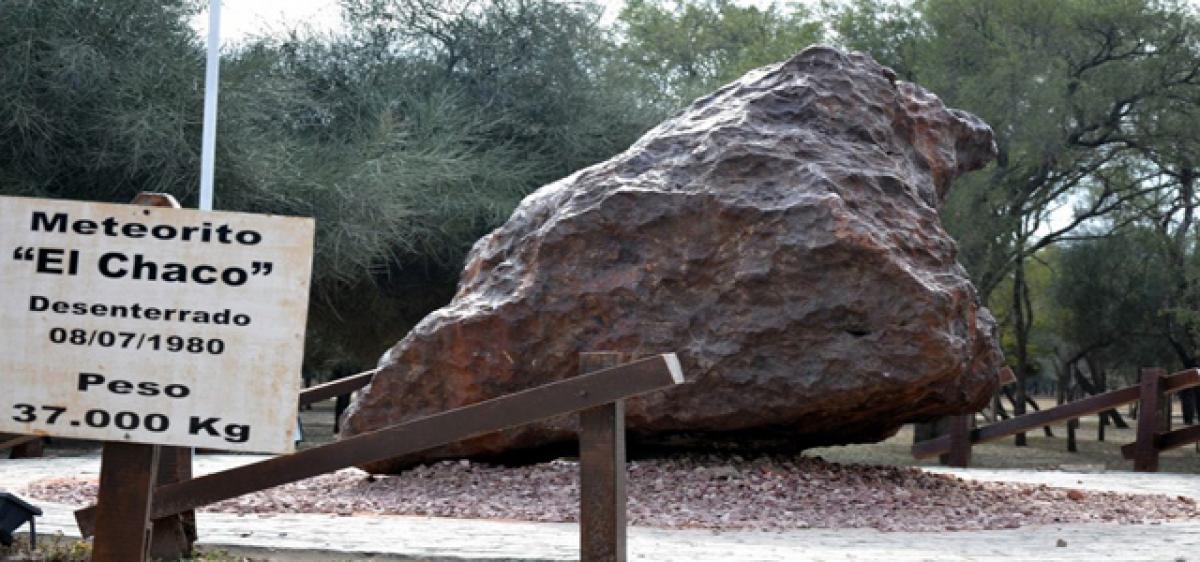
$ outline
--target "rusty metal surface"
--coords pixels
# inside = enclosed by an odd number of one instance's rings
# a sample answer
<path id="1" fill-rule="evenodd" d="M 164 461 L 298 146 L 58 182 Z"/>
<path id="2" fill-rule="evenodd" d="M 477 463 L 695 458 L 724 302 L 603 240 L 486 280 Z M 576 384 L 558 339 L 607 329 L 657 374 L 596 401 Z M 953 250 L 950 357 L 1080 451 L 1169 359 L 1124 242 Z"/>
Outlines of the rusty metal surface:
<path id="1" fill-rule="evenodd" d="M 186 558 L 192 556 L 192 548 L 197 538 L 194 511 L 188 511 L 178 515 L 153 521 L 150 549 L 150 555 L 153 559 L 170 560 Z M 190 447 L 160 447 L 160 451 L 156 487 L 192 479 L 192 468 L 193 452 Z M 170 194 L 143 192 L 134 197 L 133 204 L 167 208 L 182 208 L 179 202 Z"/>
<path id="2" fill-rule="evenodd" d="M 1200 369 L 1186 369 L 1165 376 L 1163 380 L 1163 392 L 1168 394 L 1196 386 L 1200 386 Z"/>
<path id="3" fill-rule="evenodd" d="M 624 562 L 626 558 L 626 470 L 625 419 L 623 402 L 618 401 L 580 411 L 579 441 L 580 453 L 580 521 L 582 562 Z M 580 356 L 580 373 L 584 374 L 616 366 L 621 360 L 619 353 L 587 353 Z"/>
<path id="4" fill-rule="evenodd" d="M 115 442 L 105 443 L 102 454 L 99 493 L 95 521 L 95 535 L 92 558 L 92 562 L 140 562 L 147 559 L 150 531 L 150 515 L 151 499 L 157 473 L 160 448 L 158 446 Z"/>
<path id="5" fill-rule="evenodd" d="M 13 448 L 11 453 L 10 458 L 15 459 L 41 458 L 44 454 L 45 438 L 38 437 L 21 444 Z"/>
<path id="6" fill-rule="evenodd" d="M 1127 403 L 1137 401 L 1140 396 L 1140 386 L 1130 386 L 1124 388 L 1093 396 L 1052 408 L 1004 420 L 990 425 L 975 429 L 970 432 L 972 444 L 985 443 L 1036 427 L 1097 413 Z M 1162 393 L 1169 393 L 1200 385 L 1200 369 L 1188 369 L 1164 377 L 1162 381 Z M 915 459 L 926 458 L 949 452 L 950 448 L 950 436 L 939 437 L 913 445 L 911 452 Z"/>
<path id="7" fill-rule="evenodd" d="M 31 442 L 41 440 L 43 436 L 35 435 L 23 435 L 15 436 L 5 435 L 0 437 L 0 439 L 8 439 L 6 440 L 0 440 L 0 451 L 8 449 L 14 449 Z"/>
<path id="8" fill-rule="evenodd" d="M 1140 395 L 1139 415 L 1137 420 L 1136 439 L 1133 458 L 1135 472 L 1154 472 L 1158 470 L 1159 460 L 1159 452 L 1154 443 L 1156 434 L 1160 431 L 1162 422 L 1160 409 L 1162 401 L 1165 397 L 1163 379 L 1165 372 L 1161 369 L 1141 369 L 1140 374 L 1141 384 L 1139 385 Z"/>
<path id="9" fill-rule="evenodd" d="M 953 416 L 949 418 L 949 432 L 950 446 L 946 464 L 953 467 L 965 468 L 969 466 L 971 455 L 971 422 L 974 414 L 967 415 Z"/>
<path id="10" fill-rule="evenodd" d="M 300 392 L 298 404 L 302 406 L 343 395 L 351 393 L 369 384 L 379 369 L 374 369 L 311 387 Z"/>
<path id="11" fill-rule="evenodd" d="M 131 204 L 138 205 L 165 208 L 173 208 L 178 209 L 182 207 L 173 195 L 165 193 L 151 192 L 140 192 L 131 202 Z"/>
<path id="12" fill-rule="evenodd" d="M 195 516 L 193 510 L 159 519 L 153 521 L 153 528 L 150 547 L 150 557 L 155 560 L 178 560 L 192 557 L 193 543 L 197 540 L 195 525 Z M 175 447 L 162 447 L 160 453 L 157 478 L 157 487 L 192 479 L 192 452 L 191 448 Z"/>
<path id="13" fill-rule="evenodd" d="M 219 501 L 360 464 L 376 461 L 445 444 L 623 399 L 684 382 L 674 354 L 665 354 L 589 374 L 579 376 L 407 422 L 333 443 L 156 489 L 153 516 L 157 519 Z M 95 507 L 88 507 L 75 512 L 83 535 L 90 535 L 95 523 Z"/>
<path id="14" fill-rule="evenodd" d="M 1185 446 L 1200 441 L 1200 425 L 1194 425 L 1175 430 L 1156 434 L 1154 441 L 1155 448 L 1160 452 Z M 1121 449 L 1123 457 L 1130 460 L 1135 458 L 1137 443 L 1135 442 L 1124 445 Z"/>

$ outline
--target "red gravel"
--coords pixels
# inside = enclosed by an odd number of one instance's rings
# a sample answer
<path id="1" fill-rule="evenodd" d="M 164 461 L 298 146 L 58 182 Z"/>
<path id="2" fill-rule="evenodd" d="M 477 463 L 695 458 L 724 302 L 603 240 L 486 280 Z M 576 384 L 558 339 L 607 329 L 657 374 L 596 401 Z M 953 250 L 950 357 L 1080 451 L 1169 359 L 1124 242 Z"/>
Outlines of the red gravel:
<path id="1" fill-rule="evenodd" d="M 873 528 L 885 531 L 931 531 L 1017 528 L 1026 525 L 1089 522 L 1147 523 L 1200 517 L 1196 502 L 1189 498 L 1088 491 L 1006 483 L 980 483 L 914 469 L 885 466 L 841 465 L 809 457 L 765 457 L 748 460 L 739 458 L 693 457 L 630 462 L 629 521 L 635 525 L 676 528 L 779 530 L 813 528 Z M 206 510 L 242 514 L 293 513 L 326 513 L 350 516 L 383 514 L 560 522 L 575 520 L 578 508 L 577 463 L 561 460 L 538 465 L 510 468 L 459 461 L 419 467 L 397 476 L 369 476 L 353 468 L 209 506 Z M 94 480 L 50 479 L 33 483 L 25 493 L 40 499 L 78 505 L 92 503 L 97 489 Z"/>

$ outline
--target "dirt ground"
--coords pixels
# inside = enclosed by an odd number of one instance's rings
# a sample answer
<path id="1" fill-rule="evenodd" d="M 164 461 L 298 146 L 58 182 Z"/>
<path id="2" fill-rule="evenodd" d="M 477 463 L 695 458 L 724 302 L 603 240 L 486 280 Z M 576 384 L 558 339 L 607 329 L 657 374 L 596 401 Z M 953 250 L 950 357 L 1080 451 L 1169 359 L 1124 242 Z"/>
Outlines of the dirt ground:
<path id="1" fill-rule="evenodd" d="M 982 468 L 1017 469 L 1033 470 L 1035 474 L 1061 474 L 1057 472 L 1039 472 L 1046 469 L 1060 469 L 1078 479 L 1078 472 L 1122 471 L 1131 469 L 1131 462 L 1121 459 L 1120 446 L 1134 440 L 1134 429 L 1106 428 L 1106 441 L 1097 441 L 1098 418 L 1094 415 L 1083 419 L 1077 434 L 1080 452 L 1069 454 L 1066 450 L 1066 424 L 1053 425 L 1054 437 L 1045 437 L 1040 429 L 1029 434 L 1029 446 L 1019 449 L 1014 446 L 1012 437 L 991 443 L 977 446 L 973 449 L 973 467 Z M 1004 535 L 1004 540 L 1008 542 L 1013 536 L 1026 537 L 1037 537 L 1036 549 L 1044 548 L 1043 544 L 1054 545 L 1054 537 L 1041 536 L 1047 534 L 1068 537 L 1069 541 L 1060 538 L 1054 550 L 1055 554 L 1067 554 L 1065 550 L 1059 550 L 1068 542 L 1073 549 L 1093 549 L 1086 552 L 1073 552 L 1074 558 L 1068 556 L 1062 559 L 1098 559 L 1096 552 L 1106 552 L 1117 544 L 1123 545 L 1153 541 L 1144 541 L 1147 533 L 1154 533 L 1171 525 L 1170 540 L 1173 546 L 1183 549 L 1155 551 L 1146 559 L 1181 559 L 1179 553 L 1189 551 L 1193 547 L 1184 547 L 1184 543 L 1195 545 L 1189 537 L 1186 541 L 1182 537 L 1192 532 L 1200 540 L 1200 526 L 1187 521 L 1173 523 L 1128 526 L 1099 523 L 1092 523 L 1088 526 L 1071 527 L 1069 523 L 1031 527 L 1036 530 L 1017 535 Z M 900 546 L 907 548 L 943 539 L 964 542 L 944 545 L 938 553 L 947 555 L 970 553 L 970 559 L 987 559 L 991 554 L 971 551 L 967 546 L 974 544 L 971 533 L 999 533 L 1004 531 L 962 531 L 955 533 L 925 533 L 920 541 L 911 542 L 904 533 L 855 536 L 855 544 L 847 547 L 845 535 L 860 532 L 854 529 L 831 529 L 830 542 L 839 546 L 828 552 L 840 556 L 860 557 L 872 543 L 882 541 L 879 552 L 869 551 L 881 555 L 886 552 L 890 558 Z M 917 461 L 908 453 L 912 440 L 912 427 L 906 427 L 890 439 L 876 444 L 833 447 L 809 450 L 803 454 L 807 457 L 821 457 L 828 461 L 840 463 L 860 463 L 878 465 L 913 466 L 927 466 L 936 465 L 936 460 Z M 301 528 L 293 529 L 285 525 L 285 516 L 272 513 L 265 514 L 243 513 L 226 514 L 204 512 L 205 517 L 218 518 L 225 516 L 228 520 L 223 525 L 239 532 L 226 536 L 220 535 L 221 524 L 206 529 L 206 536 L 222 545 L 232 545 L 254 540 L 269 544 L 287 539 L 290 535 L 305 536 L 312 533 L 311 529 L 301 532 Z M 333 401 L 326 401 L 300 413 L 306 440 L 300 444 L 301 450 L 333 440 Z M 206 561 L 223 562 L 230 560 L 261 560 L 292 559 L 296 552 L 312 553 L 311 559 L 327 559 L 332 553 L 315 549 L 310 545 L 299 550 L 289 550 L 285 558 L 280 558 L 270 547 L 241 545 L 250 550 L 216 551 L 201 558 Z M 1165 453 L 1162 459 L 1162 471 L 1186 474 L 1200 474 L 1200 454 L 1195 447 L 1186 447 Z M 94 457 L 100 448 L 94 443 L 59 440 L 47 449 L 47 456 L 68 457 L 90 455 Z M 373 537 L 379 531 L 369 526 L 376 524 L 377 517 L 390 517 L 387 515 L 363 518 L 343 517 L 337 514 L 338 521 L 343 525 L 352 523 L 361 519 L 370 523 L 363 523 L 362 537 Z M 449 521 L 456 525 L 491 525 L 518 524 L 470 519 L 443 519 L 435 518 L 431 521 Z M 260 528 L 258 534 L 247 538 L 246 526 L 252 518 L 265 518 L 263 525 L 271 528 L 269 533 Z M 1075 493 L 1082 498 L 1094 499 L 1102 504 L 1124 504 L 1124 501 L 1108 501 L 1098 492 L 1090 490 L 1083 494 Z M 806 550 L 813 547 L 812 541 L 813 533 L 820 534 L 821 530 L 805 529 L 808 533 L 802 536 L 789 537 L 807 545 Z M 750 542 L 761 541 L 762 537 L 796 531 L 780 530 L 773 533 L 761 533 L 739 538 Z M 402 558 L 346 556 L 337 555 L 336 558 L 357 560 L 374 559 L 389 560 Z M 485 468 L 472 465 L 468 468 L 453 468 L 461 472 L 466 470 L 473 479 L 476 472 Z M 749 546 L 738 543 L 732 551 L 744 554 L 746 548 L 763 546 L 757 544 Z M 935 558 L 930 552 L 909 553 L 919 559 Z M 731 479 L 726 475 L 713 482 L 738 483 L 745 479 Z M 563 543 L 569 546 L 574 543 L 574 534 L 564 533 Z M 72 528 L 68 508 L 64 507 L 65 528 Z M 779 560 L 791 559 L 786 553 L 792 545 L 780 551 Z M 436 548 L 443 548 L 442 543 L 446 541 L 453 542 L 450 538 L 434 540 Z M 844 484 L 839 480 L 838 484 L 843 500 L 847 496 Z M 1160 475 L 1137 475 L 1173 478 L 1191 478 L 1188 476 Z M 69 552 L 76 547 L 69 541 L 62 548 Z M 446 491 L 444 486 L 433 485 L 441 496 Z M 1110 474 L 1110 478 L 1134 478 L 1134 474 L 1127 476 Z M 1037 550 L 1039 556 L 1028 556 L 1024 559 L 1039 559 L 1044 552 Z M 415 486 L 405 485 L 406 493 L 412 494 Z M 813 482 L 805 482 L 804 487 L 797 484 L 793 488 L 812 487 Z M 548 530 L 559 523 L 540 523 L 536 525 L 549 525 Z M 507 546 L 520 549 L 525 543 L 515 544 Z M 1182 423 L 1177 414 L 1174 423 L 1177 427 Z M 306 514 L 310 518 L 320 518 L 322 514 Z M 371 479 L 365 484 L 355 481 L 355 485 L 370 486 Z M 774 470 L 761 471 L 765 475 L 774 475 Z M 330 523 L 324 520 L 317 525 L 322 528 Z M 85 459 L 61 459 L 70 462 L 77 462 Z M 656 556 L 663 553 L 660 548 L 655 546 Z M 1047 407 L 1054 405 L 1049 401 L 1043 401 L 1043 405 Z M 1068 500 L 1076 501 L 1069 494 L 1073 491 L 1067 490 Z M 462 530 L 451 533 L 454 537 L 461 535 Z M 874 491 L 878 486 L 870 485 L 867 489 Z M 679 549 L 677 545 L 669 548 L 672 552 Z M 987 540 L 992 541 L 998 538 L 988 535 Z M 1077 507 L 1087 510 L 1086 506 L 1080 503 Z M 245 457 L 226 455 L 232 459 Z M 0 548 L 0 559 L 4 559 L 3 552 Z M 578 500 L 571 500 L 570 505 L 575 505 Z M 1072 505 L 1060 501 L 1057 505 Z M 213 454 L 210 459 L 222 456 Z M 407 522 L 417 519 L 400 519 Z M 278 532 L 277 527 L 288 532 Z M 644 532 L 651 532 L 644 528 L 639 528 Z M 1121 413 L 1125 414 L 1126 410 L 1122 408 Z M 539 539 L 532 542 L 540 544 Z M 527 532 L 522 529 L 518 534 Z M 939 497 L 945 494 L 933 494 Z M 578 472 L 573 469 L 567 472 Z M 755 477 L 762 476 L 754 473 Z M 71 559 L 69 555 L 64 559 Z"/>

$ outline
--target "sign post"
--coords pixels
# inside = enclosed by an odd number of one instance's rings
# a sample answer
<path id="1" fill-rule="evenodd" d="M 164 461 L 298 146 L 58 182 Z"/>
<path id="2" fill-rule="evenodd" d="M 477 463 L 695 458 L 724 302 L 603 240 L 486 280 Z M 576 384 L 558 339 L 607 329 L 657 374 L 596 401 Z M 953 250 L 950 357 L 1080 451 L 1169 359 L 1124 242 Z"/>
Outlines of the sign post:
<path id="1" fill-rule="evenodd" d="M 143 561 L 147 559 L 151 538 L 151 523 L 150 514 L 161 446 L 115 442 L 106 442 L 103 447 L 98 498 L 98 515 L 92 557 L 93 562 Z"/>
<path id="2" fill-rule="evenodd" d="M 213 209 L 213 190 L 217 107 L 219 84 L 220 40 L 220 0 L 209 0 L 209 30 L 207 50 L 202 140 L 201 180 L 199 202 L 199 209 L 208 211 Z"/>
<path id="3" fill-rule="evenodd" d="M 0 432 L 104 440 L 94 560 L 144 560 L 149 547 L 150 509 L 154 484 L 187 479 L 191 462 L 178 453 L 188 447 L 285 453 L 293 449 L 305 325 L 312 254 L 312 219 L 183 210 L 168 196 L 142 195 L 134 202 L 170 208 L 0 197 L 0 249 L 9 253 L 0 266 L 0 349 Z M 187 516 L 160 523 L 162 534 L 190 538 Z"/>

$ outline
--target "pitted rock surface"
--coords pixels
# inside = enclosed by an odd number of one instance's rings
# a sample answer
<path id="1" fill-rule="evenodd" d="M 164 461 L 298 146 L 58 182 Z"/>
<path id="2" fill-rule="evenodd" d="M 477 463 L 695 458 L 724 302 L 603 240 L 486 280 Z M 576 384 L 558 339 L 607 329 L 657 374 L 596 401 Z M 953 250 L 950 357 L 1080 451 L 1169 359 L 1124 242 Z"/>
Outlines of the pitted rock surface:
<path id="1" fill-rule="evenodd" d="M 625 152 L 529 194 L 505 224 L 477 242 L 470 253 L 453 301 L 425 318 L 381 359 L 383 369 L 347 412 L 347 436 L 576 375 L 580 351 L 677 352 L 690 384 L 629 400 L 627 410 L 630 442 L 692 446 L 811 446 L 881 440 L 906 423 L 980 408 L 994 390 L 1002 358 L 994 335 L 994 322 L 956 258 L 956 245 L 940 224 L 937 208 L 958 175 L 983 166 L 996 155 L 990 128 L 975 116 L 949 108 L 922 87 L 904 82 L 865 55 L 812 46 L 784 63 L 759 69 L 701 99 L 647 133 Z M 384 473 L 438 458 L 508 454 L 573 442 L 575 418 L 563 417 L 364 467 Z"/>

